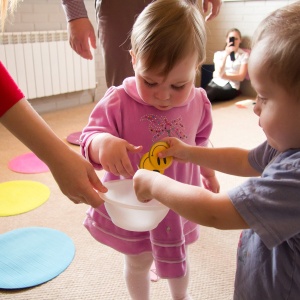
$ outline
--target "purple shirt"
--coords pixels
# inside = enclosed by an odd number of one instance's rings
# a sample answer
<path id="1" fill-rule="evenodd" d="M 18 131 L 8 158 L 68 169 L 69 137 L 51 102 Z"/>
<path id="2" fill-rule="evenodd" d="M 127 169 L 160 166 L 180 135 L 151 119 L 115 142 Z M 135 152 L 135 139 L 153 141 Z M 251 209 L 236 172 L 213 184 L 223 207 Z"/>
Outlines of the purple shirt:
<path id="1" fill-rule="evenodd" d="M 261 177 L 251 178 L 238 187 L 229 191 L 229 196 L 234 206 L 247 223 L 251 229 L 243 231 L 238 248 L 234 299 L 273 299 L 299 299 L 300 293 L 300 149 L 294 149 L 280 153 L 265 143 L 250 151 L 249 160 L 250 164 L 257 170 L 262 173 Z"/>
<path id="2" fill-rule="evenodd" d="M 85 157 L 90 160 L 88 154 L 88 147 L 95 134 L 102 133 L 108 133 L 126 140 L 133 145 L 143 145 L 143 153 L 129 154 L 132 165 L 136 169 L 143 154 L 149 151 L 152 144 L 168 136 L 176 137 L 191 145 L 206 145 L 212 128 L 211 105 L 204 90 L 200 88 L 193 88 L 186 103 L 179 107 L 166 111 L 159 110 L 145 103 L 138 94 L 134 77 L 124 79 L 123 85 L 110 88 L 96 106 L 90 116 L 88 125 L 84 128 L 82 136 L 82 152 Z M 152 251 L 159 276 L 166 278 L 182 277 L 186 273 L 186 264 L 185 245 L 194 242 L 198 237 L 198 227 L 195 223 L 188 221 L 171 211 L 157 228 L 149 232 L 134 232 L 121 229 L 115 226 L 111 221 L 103 205 L 98 208 L 89 210 L 85 225 L 97 240 L 123 253 L 130 254 L 138 254 L 145 251 Z M 174 161 L 164 174 L 180 182 L 200 186 L 201 182 L 199 166 L 189 163 L 185 164 Z M 122 178 L 106 172 L 102 181 L 114 180 Z M 101 169 L 101 165 L 98 165 L 91 161 L 96 169 Z"/>

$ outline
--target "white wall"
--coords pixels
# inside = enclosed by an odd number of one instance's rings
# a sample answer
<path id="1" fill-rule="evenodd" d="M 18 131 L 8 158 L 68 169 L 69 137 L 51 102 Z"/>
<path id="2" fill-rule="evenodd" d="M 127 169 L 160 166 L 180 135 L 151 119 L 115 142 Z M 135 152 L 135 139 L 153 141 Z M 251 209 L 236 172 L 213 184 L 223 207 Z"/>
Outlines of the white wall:
<path id="1" fill-rule="evenodd" d="M 23 0 L 18 6 L 13 18 L 9 19 L 6 25 L 5 32 L 39 31 L 56 30 L 64 30 L 67 28 L 67 24 L 61 4 L 61 0 Z M 97 50 L 95 56 L 97 89 L 65 94 L 61 95 L 30 100 L 35 109 L 39 112 L 44 112 L 56 110 L 74 106 L 99 100 L 103 95 L 106 89 L 106 85 L 104 75 L 104 69 L 101 51 L 98 43 Z M 85 0 L 85 5 L 87 9 L 89 17 L 94 26 L 95 30 L 97 29 L 95 17 L 94 0 Z"/>
<path id="2" fill-rule="evenodd" d="M 216 19 L 207 23 L 208 36 L 207 55 L 206 63 L 211 64 L 213 60 L 213 53 L 218 50 L 223 49 L 225 44 L 225 35 L 228 29 L 235 27 L 241 30 L 242 34 L 247 37 L 251 37 L 255 29 L 261 20 L 269 13 L 279 7 L 286 5 L 295 1 L 289 0 L 281 1 L 244 1 L 224 2 L 219 15 Z M 13 20 L 9 20 L 6 27 L 6 32 L 31 31 L 61 30 L 66 29 L 67 24 L 60 0 L 25 0 L 19 4 Z M 77 105 L 93 101 L 98 101 L 106 90 L 103 62 L 100 48 L 98 43 L 98 48 L 95 57 L 97 86 L 96 91 L 92 90 L 61 95 L 57 96 L 31 100 L 32 105 L 40 112 L 49 111 Z M 89 17 L 93 24 L 95 29 L 97 28 L 95 20 L 94 0 L 85 0 L 85 4 L 88 11 Z"/>
<path id="3" fill-rule="evenodd" d="M 213 64 L 213 56 L 216 51 L 224 49 L 225 45 L 225 37 L 228 30 L 232 28 L 238 28 L 241 32 L 244 38 L 244 42 L 241 47 L 250 48 L 251 38 L 260 21 L 266 17 L 271 12 L 278 8 L 296 2 L 292 0 L 270 1 L 262 1 L 259 0 L 255 1 L 224 1 L 219 14 L 218 17 L 211 21 L 207 22 L 207 33 L 208 37 L 207 48 L 207 58 L 205 64 Z M 252 89 L 250 81 L 244 80 L 241 85 L 241 90 L 242 94 L 248 97 L 256 97 L 256 92 Z"/>
<path id="4" fill-rule="evenodd" d="M 280 7 L 296 2 L 291 0 L 271 1 L 260 1 L 227 1 L 223 2 L 219 16 L 213 20 L 207 23 L 208 42 L 207 47 L 207 58 L 206 63 L 211 64 L 213 60 L 213 56 L 214 52 L 223 49 L 225 45 L 225 36 L 228 30 L 232 28 L 238 28 L 244 37 L 251 38 L 256 28 L 262 19 L 266 17 L 269 13 Z"/>

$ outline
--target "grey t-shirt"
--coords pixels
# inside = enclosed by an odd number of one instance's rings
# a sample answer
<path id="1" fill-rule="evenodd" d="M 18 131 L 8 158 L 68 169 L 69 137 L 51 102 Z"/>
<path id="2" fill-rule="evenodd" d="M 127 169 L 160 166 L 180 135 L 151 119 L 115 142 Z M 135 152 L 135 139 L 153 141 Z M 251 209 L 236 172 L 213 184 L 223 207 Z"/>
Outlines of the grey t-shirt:
<path id="1" fill-rule="evenodd" d="M 229 191 L 228 194 L 234 206 L 247 223 L 251 229 L 243 231 L 239 242 L 237 256 L 237 269 L 235 283 L 234 300 L 251 299 L 255 300 L 264 299 L 280 300 L 285 299 L 300 299 L 300 149 L 289 150 L 283 153 L 279 153 L 265 142 L 250 152 L 249 161 L 254 168 L 262 173 L 261 177 L 251 178 L 241 185 Z"/>

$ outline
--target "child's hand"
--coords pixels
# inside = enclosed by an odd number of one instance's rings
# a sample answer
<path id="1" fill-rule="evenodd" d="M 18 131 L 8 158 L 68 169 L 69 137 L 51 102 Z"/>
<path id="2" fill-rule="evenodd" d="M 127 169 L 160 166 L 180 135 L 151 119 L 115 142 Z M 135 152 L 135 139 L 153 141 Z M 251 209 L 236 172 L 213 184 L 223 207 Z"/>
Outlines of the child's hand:
<path id="1" fill-rule="evenodd" d="M 170 137 L 168 138 L 164 138 L 163 141 L 165 141 L 169 146 L 169 148 L 159 153 L 158 156 L 161 158 L 170 157 L 168 156 L 174 157 L 172 158 L 178 161 L 185 162 L 189 161 L 188 160 L 188 150 L 190 146 L 187 144 L 176 138 Z"/>
<path id="2" fill-rule="evenodd" d="M 99 157 L 99 161 L 105 171 L 112 173 L 117 176 L 123 176 L 126 178 L 132 177 L 134 174 L 134 170 L 128 156 L 128 152 L 139 152 L 142 150 L 142 146 L 135 146 L 129 143 L 125 140 L 114 136 L 109 134 L 104 134 L 106 135 L 101 137 L 101 142 L 97 145 L 99 145 L 98 152 Z"/>
<path id="3" fill-rule="evenodd" d="M 219 193 L 220 189 L 220 185 L 215 175 L 207 177 L 202 176 L 202 182 L 204 187 L 208 190 L 209 190 L 214 193 Z"/>
<path id="4" fill-rule="evenodd" d="M 135 192 L 137 197 L 140 202 L 147 202 L 153 198 L 151 191 L 152 186 L 155 180 L 160 174 L 157 172 L 150 171 L 145 169 L 139 169 L 135 174 L 133 178 L 133 184 Z"/>

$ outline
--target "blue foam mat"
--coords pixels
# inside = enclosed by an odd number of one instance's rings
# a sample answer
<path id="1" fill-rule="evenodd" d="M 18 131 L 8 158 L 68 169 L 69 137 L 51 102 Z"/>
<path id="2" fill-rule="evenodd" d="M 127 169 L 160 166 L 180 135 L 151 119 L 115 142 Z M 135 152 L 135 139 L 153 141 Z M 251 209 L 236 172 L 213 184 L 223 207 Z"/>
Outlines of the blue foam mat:
<path id="1" fill-rule="evenodd" d="M 20 289 L 35 286 L 47 282 L 60 274 L 69 266 L 73 259 L 75 254 L 75 247 L 73 241 L 64 233 L 54 229 L 39 227 L 29 227 L 14 230 L 0 235 L 0 289 Z"/>

